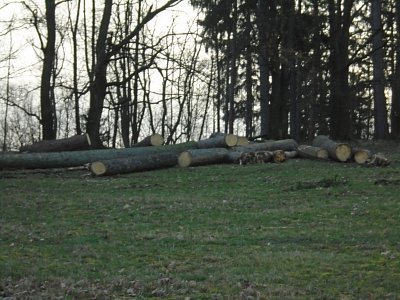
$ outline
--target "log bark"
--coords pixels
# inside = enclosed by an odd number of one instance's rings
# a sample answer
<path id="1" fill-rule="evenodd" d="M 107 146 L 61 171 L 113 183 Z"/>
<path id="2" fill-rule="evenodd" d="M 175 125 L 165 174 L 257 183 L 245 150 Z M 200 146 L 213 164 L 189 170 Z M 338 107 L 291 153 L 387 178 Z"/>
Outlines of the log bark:
<path id="1" fill-rule="evenodd" d="M 235 146 L 245 146 L 249 144 L 249 142 L 247 138 L 242 136 L 237 136 L 237 145 Z"/>
<path id="2" fill-rule="evenodd" d="M 225 148 L 209 148 L 207 149 L 191 149 L 184 152 L 179 155 L 178 160 L 178 165 L 182 167 L 196 166 L 200 165 L 204 165 L 216 163 L 222 163 L 226 162 L 229 151 Z"/>
<path id="3" fill-rule="evenodd" d="M 98 176 L 107 176 L 111 175 L 145 171 L 160 169 L 165 168 L 174 167 L 177 163 L 178 154 L 173 152 L 165 152 L 161 153 L 147 154 L 142 154 L 131 157 L 120 158 L 109 160 L 97 161 L 90 164 L 89 169 L 93 175 Z"/>
<path id="4" fill-rule="evenodd" d="M 285 151 L 285 155 L 286 159 L 290 159 L 298 157 L 298 151 L 294 150 L 292 151 Z"/>
<path id="5" fill-rule="evenodd" d="M 149 136 L 148 136 L 139 142 L 133 145 L 132 147 L 141 147 L 156 146 L 160 146 L 164 143 L 164 139 L 162 135 L 155 133 Z"/>
<path id="6" fill-rule="evenodd" d="M 363 164 L 369 161 L 372 155 L 372 154 L 369 150 L 365 149 L 357 148 L 353 148 L 352 151 L 352 155 L 354 162 L 356 162 L 358 164 Z"/>
<path id="7" fill-rule="evenodd" d="M 295 140 L 291 139 L 286 139 L 284 140 L 270 141 L 259 143 L 255 143 L 244 146 L 234 147 L 233 149 L 236 151 L 242 152 L 246 152 L 253 151 L 253 152 L 260 151 L 271 151 L 280 150 L 289 151 L 293 151 L 297 150 L 298 146 L 298 144 Z"/>
<path id="8" fill-rule="evenodd" d="M 133 156 L 144 154 L 148 155 L 157 153 L 168 152 L 173 152 L 178 154 L 189 149 L 196 148 L 198 144 L 195 142 L 189 142 L 181 144 L 152 147 L 141 147 L 118 149 L 106 149 L 82 151 L 64 152 L 38 153 L 5 154 L 0 156 L 0 169 L 6 168 L 17 169 L 35 169 L 56 168 L 60 168 L 80 166 L 97 161 Z"/>
<path id="9" fill-rule="evenodd" d="M 232 147 L 237 145 L 237 140 L 238 140 L 237 136 L 236 136 L 232 134 L 226 134 L 216 133 L 210 136 L 210 138 L 198 141 L 198 148 L 202 149 L 209 148 L 225 148 Z"/>
<path id="10" fill-rule="evenodd" d="M 301 158 L 316 159 L 323 159 L 327 160 L 329 156 L 327 150 L 319 147 L 317 147 L 306 145 L 300 145 L 298 148 L 298 153 Z"/>
<path id="11" fill-rule="evenodd" d="M 318 147 L 320 147 L 327 150 L 328 152 L 329 157 L 334 160 L 341 162 L 345 162 L 351 157 L 351 153 L 352 153 L 350 145 L 346 143 L 339 143 L 332 140 L 328 137 L 323 135 L 321 135 L 314 138 L 313 142 L 313 146 Z"/>
<path id="12" fill-rule="evenodd" d="M 69 151 L 84 150 L 88 150 L 91 144 L 90 138 L 88 134 L 82 135 L 76 135 L 68 138 L 55 140 L 44 140 L 30 145 L 26 145 L 19 148 L 19 152 L 30 152 L 28 153 L 37 152 L 52 152 Z"/>

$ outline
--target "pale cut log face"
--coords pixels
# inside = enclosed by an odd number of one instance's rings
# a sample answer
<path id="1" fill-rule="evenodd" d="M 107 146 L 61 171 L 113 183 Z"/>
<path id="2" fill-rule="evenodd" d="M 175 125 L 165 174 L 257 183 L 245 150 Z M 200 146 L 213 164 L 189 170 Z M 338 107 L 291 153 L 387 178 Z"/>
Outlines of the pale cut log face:
<path id="1" fill-rule="evenodd" d="M 328 159 L 329 155 L 328 156 L 328 151 L 324 149 L 320 149 L 317 153 L 317 157 L 323 159 Z"/>
<path id="2" fill-rule="evenodd" d="M 160 146 L 162 145 L 164 141 L 162 136 L 159 134 L 153 134 L 151 137 L 151 145 L 156 146 Z"/>
<path id="3" fill-rule="evenodd" d="M 365 151 L 358 151 L 354 154 L 354 158 L 355 162 L 362 164 L 363 163 L 367 162 L 369 158 L 369 154 Z"/>
<path id="4" fill-rule="evenodd" d="M 351 148 L 346 144 L 339 144 L 336 149 L 336 153 L 338 160 L 342 161 L 343 162 L 347 161 L 350 158 L 351 154 Z"/>
<path id="5" fill-rule="evenodd" d="M 225 137 L 225 141 L 227 146 L 232 147 L 237 145 L 238 141 L 238 137 L 232 134 L 227 134 Z"/>
<path id="6" fill-rule="evenodd" d="M 189 152 L 185 151 L 186 152 L 181 153 L 178 158 L 178 162 L 179 166 L 184 167 L 188 167 L 190 164 L 192 160 L 191 154 Z"/>
<path id="7" fill-rule="evenodd" d="M 90 165 L 90 167 L 91 171 L 96 175 L 102 175 L 106 173 L 106 167 L 104 163 L 100 162 L 95 162 Z"/>

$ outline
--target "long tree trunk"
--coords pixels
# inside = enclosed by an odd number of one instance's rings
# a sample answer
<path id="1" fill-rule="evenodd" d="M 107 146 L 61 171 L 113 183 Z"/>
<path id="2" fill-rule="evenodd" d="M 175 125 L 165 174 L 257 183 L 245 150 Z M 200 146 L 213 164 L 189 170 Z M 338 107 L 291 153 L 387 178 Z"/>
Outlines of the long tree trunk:
<path id="1" fill-rule="evenodd" d="M 259 42 L 258 49 L 259 78 L 260 94 L 260 136 L 269 136 L 270 132 L 269 123 L 270 125 L 269 91 L 270 86 L 269 81 L 268 53 L 268 34 L 269 30 L 268 21 L 268 14 L 267 3 L 263 0 L 259 0 L 257 4 L 257 26 Z"/>
<path id="2" fill-rule="evenodd" d="M 375 137 L 378 139 L 382 139 L 387 138 L 388 134 L 387 107 L 386 106 L 385 88 L 384 61 L 383 36 L 383 31 L 381 19 L 382 9 L 381 4 L 381 0 L 372 0 L 371 11 L 372 42 L 373 46 L 372 58 L 373 64 L 373 79 L 374 101 L 374 121 Z"/>
<path id="3" fill-rule="evenodd" d="M 107 86 L 107 67 L 109 62 L 106 50 L 106 43 L 109 25 L 110 23 L 113 0 L 105 0 L 103 14 L 99 30 L 96 46 L 96 61 L 93 81 L 90 88 L 90 104 L 87 123 L 87 131 L 92 140 L 92 144 L 95 148 L 99 148 L 103 146 L 100 136 L 100 126 Z"/>
<path id="4" fill-rule="evenodd" d="M 253 88 L 253 64 L 252 53 L 251 28 L 252 24 L 251 23 L 251 17 L 250 12 L 247 12 L 246 17 L 246 26 L 245 33 L 247 46 L 246 49 L 246 81 L 245 85 L 246 95 L 246 108 L 245 117 L 246 133 L 246 137 L 252 137 L 253 133 L 253 107 L 254 103 Z"/>
<path id="5" fill-rule="evenodd" d="M 350 139 L 352 135 L 352 129 L 350 104 L 351 98 L 348 80 L 349 74 L 349 31 L 351 23 L 351 11 L 354 0 L 344 0 L 343 5 L 341 0 L 328 0 L 329 15 L 330 35 L 331 50 L 330 55 L 330 80 L 331 84 L 330 89 L 331 121 L 331 136 L 335 139 Z"/>
<path id="6" fill-rule="evenodd" d="M 237 37 L 238 36 L 237 29 L 237 21 L 238 15 L 237 0 L 233 0 L 232 7 L 232 14 L 233 14 L 231 27 L 232 25 L 232 37 L 230 40 L 231 45 L 230 46 L 230 70 L 229 74 L 230 78 L 229 87 L 227 96 L 229 104 L 228 117 L 228 133 L 233 134 L 235 117 L 235 90 L 237 78 L 237 59 L 238 55 L 237 42 L 238 44 Z"/>
<path id="7" fill-rule="evenodd" d="M 56 38 L 56 24 L 55 17 L 56 5 L 55 0 L 46 1 L 46 15 L 47 37 L 47 43 L 42 50 L 44 55 L 43 60 L 43 65 L 41 79 L 40 95 L 41 101 L 41 121 L 42 125 L 43 139 L 48 140 L 56 139 L 56 128 L 54 110 L 54 102 L 52 98 L 54 86 L 52 84 L 52 78 L 55 74 L 54 69 L 55 52 L 56 52 L 55 46 Z"/>
<path id="8" fill-rule="evenodd" d="M 392 93 L 391 114 L 391 133 L 394 138 L 400 138 L 400 29 L 399 31 L 400 25 L 400 1 L 396 0 L 395 15 L 395 19 L 397 31 L 395 42 L 396 47 L 395 56 L 395 68 L 394 73 L 392 77 Z"/>

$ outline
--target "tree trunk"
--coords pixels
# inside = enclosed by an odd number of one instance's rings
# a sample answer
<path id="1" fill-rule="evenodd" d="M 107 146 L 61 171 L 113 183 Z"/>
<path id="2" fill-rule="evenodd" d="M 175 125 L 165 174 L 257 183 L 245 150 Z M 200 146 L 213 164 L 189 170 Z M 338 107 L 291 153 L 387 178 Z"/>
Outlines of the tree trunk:
<path id="1" fill-rule="evenodd" d="M 384 59 L 383 38 L 383 31 L 381 17 L 382 11 L 381 0 L 372 0 L 371 11 L 372 42 L 373 46 L 372 58 L 373 64 L 373 80 L 374 102 L 374 134 L 377 139 L 383 139 L 388 137 L 388 124 L 385 91 Z"/>
<path id="2" fill-rule="evenodd" d="M 177 156 L 178 156 L 176 152 L 165 152 L 161 153 L 147 154 L 142 154 L 131 157 L 126 157 L 109 160 L 103 160 L 94 162 L 90 164 L 89 168 L 93 175 L 100 176 L 120 174 L 136 172 L 153 170 L 172 167 L 177 164 Z"/>
<path id="3" fill-rule="evenodd" d="M 268 27 L 268 12 L 267 5 L 266 1 L 262 0 L 258 0 L 257 7 L 257 27 L 259 40 L 258 51 L 258 62 L 260 73 L 259 77 L 260 95 L 260 132 L 260 136 L 269 136 L 270 132 L 269 126 L 270 122 L 269 89 L 270 89 L 269 78 L 268 55 L 268 33 L 270 29 Z"/>
<path id="4" fill-rule="evenodd" d="M 311 146 L 305 145 L 300 145 L 298 148 L 298 153 L 299 157 L 305 158 L 318 159 L 328 159 L 328 151 L 325 149 L 318 147 Z"/>
<path id="5" fill-rule="evenodd" d="M 86 150 L 90 147 L 91 143 L 88 133 L 83 135 L 76 135 L 69 138 L 54 140 L 45 140 L 35 143 L 31 145 L 27 145 L 20 147 L 19 152 L 54 152 L 67 151 Z"/>
<path id="6" fill-rule="evenodd" d="M 184 167 L 203 165 L 206 165 L 216 163 L 222 163 L 226 161 L 227 156 L 230 151 L 225 148 L 209 148 L 207 149 L 190 149 L 180 154 L 178 158 L 178 162 L 179 166 Z"/>
<path id="7" fill-rule="evenodd" d="M 46 45 L 42 50 L 44 55 L 43 60 L 43 65 L 41 79 L 40 95 L 41 115 L 41 120 L 43 136 L 43 140 L 52 140 L 56 138 L 56 124 L 54 112 L 54 102 L 52 98 L 54 86 L 52 86 L 52 77 L 55 76 L 54 67 L 54 63 L 56 52 L 55 46 L 56 38 L 56 26 L 55 15 L 56 5 L 55 0 L 50 0 L 45 2 L 46 4 L 46 14 L 47 36 L 47 41 Z"/>
<path id="8" fill-rule="evenodd" d="M 331 117 L 331 134 L 334 139 L 350 139 L 352 134 L 351 125 L 352 125 L 351 118 L 350 101 L 351 101 L 349 85 L 348 81 L 349 73 L 349 30 L 351 23 L 351 11 L 354 0 L 344 0 L 344 4 L 340 1 L 328 0 L 331 51 L 330 52 L 330 74 L 331 78 L 330 93 Z"/>
<path id="9" fill-rule="evenodd" d="M 106 43 L 109 25 L 111 18 L 113 0 L 105 0 L 103 14 L 96 44 L 96 62 L 94 72 L 94 78 L 90 88 L 90 104 L 86 128 L 92 140 L 93 147 L 98 148 L 104 147 L 103 146 L 100 135 L 100 127 L 101 119 L 107 87 L 107 69 L 109 62 L 109 58 L 106 51 Z"/>
<path id="10" fill-rule="evenodd" d="M 148 147 L 142 147 L 118 149 L 105 149 L 84 151 L 62 152 L 40 153 L 5 154 L 0 156 L 0 169 L 6 168 L 15 169 L 32 169 L 59 168 L 80 166 L 97 161 L 104 160 L 141 155 L 148 155 L 158 153 L 169 152 L 180 153 L 186 150 L 198 147 L 196 142 L 188 142 L 186 143 L 166 146 Z"/>
<path id="11" fill-rule="evenodd" d="M 330 158 L 340 162 L 346 162 L 351 156 L 351 152 L 352 154 L 351 148 L 348 144 L 344 143 L 338 143 L 333 141 L 326 136 L 321 135 L 314 138 L 313 142 L 313 146 L 315 147 L 319 147 L 327 150 Z"/>
<path id="12" fill-rule="evenodd" d="M 396 39 L 395 45 L 396 45 L 395 57 L 396 63 L 395 61 L 394 73 L 392 77 L 392 92 L 391 115 L 391 133 L 394 138 L 400 138 L 400 29 L 399 31 L 400 25 L 400 1 L 397 0 L 395 10 L 395 21 L 397 30 Z"/>

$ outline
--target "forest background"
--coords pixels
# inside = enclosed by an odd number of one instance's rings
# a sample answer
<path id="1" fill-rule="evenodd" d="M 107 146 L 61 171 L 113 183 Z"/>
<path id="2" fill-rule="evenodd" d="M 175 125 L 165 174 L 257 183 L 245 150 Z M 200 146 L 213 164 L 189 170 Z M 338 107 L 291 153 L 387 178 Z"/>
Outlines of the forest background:
<path id="1" fill-rule="evenodd" d="M 92 0 L 49 0 L 44 2 L 28 0 L 24 1 L 3 1 L 0 7 L 0 137 L 3 152 L 43 139 L 55 139 L 88 132 L 95 147 L 129 147 L 142 137 L 155 132 L 162 134 L 167 144 L 206 137 L 212 132 L 223 132 L 277 139 L 289 136 L 298 140 L 310 140 L 317 134 L 328 134 L 336 140 L 396 138 L 400 136 L 400 0 L 369 1 L 353 0 L 248 0 L 192 1 L 178 0 L 158 1 L 106 0 L 99 2 Z"/>

